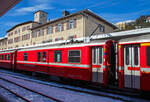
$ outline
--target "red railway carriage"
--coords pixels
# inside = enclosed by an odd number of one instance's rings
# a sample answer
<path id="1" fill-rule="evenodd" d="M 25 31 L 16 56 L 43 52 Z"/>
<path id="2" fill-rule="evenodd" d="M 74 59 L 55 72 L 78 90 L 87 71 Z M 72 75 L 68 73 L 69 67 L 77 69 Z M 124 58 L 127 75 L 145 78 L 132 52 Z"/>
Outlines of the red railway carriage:
<path id="1" fill-rule="evenodd" d="M 5 51 L 0 51 L 0 67 L 7 68 L 8 69 L 12 69 L 14 67 L 15 63 L 14 64 L 15 59 L 12 59 L 16 57 L 14 56 L 15 54 L 14 55 L 15 51 L 13 50 L 7 50 Z M 14 61 L 13 62 L 13 60 L 14 60 Z"/>
<path id="2" fill-rule="evenodd" d="M 141 90 L 150 91 L 150 57 L 150 40 L 146 39 L 144 41 L 144 38 L 140 39 L 142 37 L 134 37 L 133 39 L 129 38 L 121 40 L 120 39 L 119 48 L 119 87 L 121 88 L 126 87 L 124 88 L 129 88 Z"/>
<path id="3" fill-rule="evenodd" d="M 33 47 L 23 48 L 17 51 L 17 58 L 16 69 L 30 71 L 36 72 L 40 72 L 55 76 L 64 77 L 68 78 L 75 79 L 90 81 L 99 83 L 107 85 L 111 79 L 112 82 L 112 75 L 110 75 L 111 64 L 110 58 L 111 52 L 111 47 L 114 43 L 111 41 L 103 41 L 100 43 L 98 42 L 77 44 L 67 45 L 49 45 Z"/>

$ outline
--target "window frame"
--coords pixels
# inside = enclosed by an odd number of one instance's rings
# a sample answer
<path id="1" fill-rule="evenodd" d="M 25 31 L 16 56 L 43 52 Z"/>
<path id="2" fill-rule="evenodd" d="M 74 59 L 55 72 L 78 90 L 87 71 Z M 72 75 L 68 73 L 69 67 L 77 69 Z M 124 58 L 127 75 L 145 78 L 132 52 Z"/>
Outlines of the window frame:
<path id="1" fill-rule="evenodd" d="M 81 50 L 68 50 L 68 63 L 81 63 Z M 78 62 L 70 62 L 69 60 L 69 56 L 70 58 L 69 53 L 72 51 L 79 51 L 80 53 L 80 61 Z M 76 55 L 75 57 L 77 57 Z"/>

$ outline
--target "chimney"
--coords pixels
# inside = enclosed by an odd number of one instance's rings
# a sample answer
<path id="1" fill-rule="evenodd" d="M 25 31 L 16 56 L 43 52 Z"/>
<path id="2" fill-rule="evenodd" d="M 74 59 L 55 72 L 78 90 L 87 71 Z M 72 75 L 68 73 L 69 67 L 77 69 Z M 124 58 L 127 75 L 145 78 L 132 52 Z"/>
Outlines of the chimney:
<path id="1" fill-rule="evenodd" d="M 63 17 L 64 17 L 70 14 L 69 12 L 65 10 L 64 12 L 63 10 Z"/>

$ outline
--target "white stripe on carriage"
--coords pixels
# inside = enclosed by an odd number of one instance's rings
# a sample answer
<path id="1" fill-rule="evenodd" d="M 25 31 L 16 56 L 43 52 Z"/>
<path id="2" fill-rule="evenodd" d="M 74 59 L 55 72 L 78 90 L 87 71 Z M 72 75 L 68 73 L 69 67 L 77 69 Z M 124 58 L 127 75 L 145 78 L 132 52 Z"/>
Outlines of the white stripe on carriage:
<path id="1" fill-rule="evenodd" d="M 39 64 L 48 65 L 52 65 L 65 66 L 76 67 L 80 67 L 89 68 L 89 65 L 85 65 L 81 64 L 83 65 L 71 64 L 57 63 L 53 63 L 41 62 L 37 62 L 23 61 L 18 61 L 16 62 L 22 63 L 26 63 L 35 64 Z"/>

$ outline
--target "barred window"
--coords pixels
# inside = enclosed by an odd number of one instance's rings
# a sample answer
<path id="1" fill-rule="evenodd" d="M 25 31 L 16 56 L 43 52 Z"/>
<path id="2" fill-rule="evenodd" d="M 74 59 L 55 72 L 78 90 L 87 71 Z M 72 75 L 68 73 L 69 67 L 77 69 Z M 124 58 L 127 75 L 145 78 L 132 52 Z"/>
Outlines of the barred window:
<path id="1" fill-rule="evenodd" d="M 71 63 L 80 63 L 81 58 L 80 54 L 80 50 L 71 50 L 73 51 L 69 51 L 69 56 L 68 61 Z"/>

